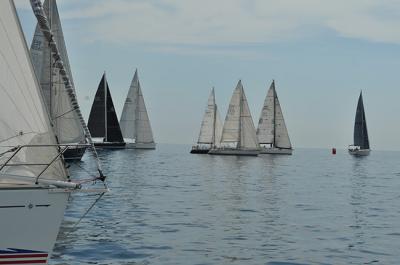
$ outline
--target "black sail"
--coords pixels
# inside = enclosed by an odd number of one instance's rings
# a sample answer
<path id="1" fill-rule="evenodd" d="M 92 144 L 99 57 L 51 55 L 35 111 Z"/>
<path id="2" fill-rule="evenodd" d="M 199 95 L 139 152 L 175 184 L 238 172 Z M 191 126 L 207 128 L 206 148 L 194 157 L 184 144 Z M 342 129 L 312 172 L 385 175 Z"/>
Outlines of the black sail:
<path id="1" fill-rule="evenodd" d="M 354 129 L 354 145 L 356 146 L 360 146 L 361 149 L 368 149 L 370 148 L 368 136 L 367 127 L 364 108 L 362 96 L 362 93 L 360 93 L 356 113 Z"/>
<path id="2" fill-rule="evenodd" d="M 123 142 L 123 138 L 113 103 L 109 87 L 104 74 L 101 80 L 97 90 L 91 110 L 88 123 L 88 127 L 91 133 L 92 137 L 101 137 L 106 138 L 104 142 Z M 107 109 L 107 126 L 105 126 L 105 112 Z M 104 99 L 107 94 L 107 100 Z M 107 102 L 107 106 L 105 107 L 106 102 Z M 105 88 L 107 89 L 105 94 Z"/>

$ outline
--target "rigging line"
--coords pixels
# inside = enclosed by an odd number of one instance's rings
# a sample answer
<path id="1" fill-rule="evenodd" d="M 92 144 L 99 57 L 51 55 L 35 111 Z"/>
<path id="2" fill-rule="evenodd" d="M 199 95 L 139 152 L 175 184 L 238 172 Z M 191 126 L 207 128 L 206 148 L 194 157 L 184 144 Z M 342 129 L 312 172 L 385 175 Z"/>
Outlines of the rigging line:
<path id="1" fill-rule="evenodd" d="M 88 214 L 98 201 L 102 198 L 105 193 L 106 192 L 102 192 L 99 196 L 85 212 L 80 218 L 74 225 L 71 229 L 72 230 L 65 235 L 67 236 L 73 232 L 74 230 L 79 224 L 83 219 Z"/>
<path id="2" fill-rule="evenodd" d="M 0 153 L 0 157 L 7 153 L 14 152 L 20 147 L 18 146 L 16 146 L 4 152 Z"/>
<path id="3" fill-rule="evenodd" d="M 76 110 L 78 108 L 76 107 L 72 109 L 67 111 L 67 112 L 64 113 L 59 115 L 52 119 L 54 120 L 58 119 L 66 115 L 67 114 L 72 112 Z"/>
<path id="4" fill-rule="evenodd" d="M 24 133 L 25 132 L 19 133 L 17 134 L 8 138 L 0 140 L 0 144 L 1 143 L 11 140 L 11 139 L 26 135 L 27 134 L 39 134 L 38 132 L 30 131 L 32 132 L 28 132 Z"/>
<path id="5" fill-rule="evenodd" d="M 11 40 L 9 36 L 9 34 L 3 22 L 0 18 L 0 22 L 2 26 L 4 31 L 6 34 L 9 45 L 17 62 L 21 72 L 23 72 L 22 69 L 21 62 L 20 62 L 18 57 L 15 52 L 14 45 L 11 45 Z M 32 99 L 33 97 L 32 93 L 31 93 L 30 89 L 26 89 L 22 90 L 13 72 L 14 81 L 15 80 L 22 95 L 27 103 L 30 102 L 34 105 L 33 106 L 37 113 L 40 113 L 38 108 L 34 102 L 33 100 L 28 101 L 25 95 L 24 91 L 27 90 L 30 97 L 28 98 Z M 26 44 L 26 40 L 24 36 L 18 29 L 19 33 L 22 37 L 24 43 L 22 44 L 24 47 L 25 54 L 27 55 L 27 58 L 30 58 L 30 54 L 28 53 L 28 49 Z M 24 74 L 22 74 L 24 83 L 25 83 L 25 87 L 29 87 L 28 83 Z M 33 71 L 32 65 L 30 61 L 28 61 L 29 67 L 31 71 L 32 75 L 34 70 Z M 39 119 L 42 124 L 43 125 L 47 125 L 47 124 L 43 119 Z M 18 19 L 19 18 L 15 18 L 20 27 L 21 27 L 20 23 Z M 33 76 L 34 81 L 35 80 L 36 76 Z M 9 65 L 7 60 L 7 65 Z M 3 56 L 5 59 L 4 55 Z"/>

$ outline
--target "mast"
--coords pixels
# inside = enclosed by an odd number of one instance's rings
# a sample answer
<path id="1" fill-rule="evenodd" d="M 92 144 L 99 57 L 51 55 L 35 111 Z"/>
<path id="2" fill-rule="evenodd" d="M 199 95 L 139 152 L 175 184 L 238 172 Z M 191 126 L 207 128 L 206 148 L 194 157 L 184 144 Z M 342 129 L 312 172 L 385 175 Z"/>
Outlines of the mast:
<path id="1" fill-rule="evenodd" d="M 104 106 L 105 124 L 105 142 L 108 142 L 107 127 L 107 85 L 106 74 L 104 71 L 104 94 L 105 98 L 104 102 L 105 102 Z"/>
<path id="2" fill-rule="evenodd" d="M 240 92 L 240 96 L 239 113 L 239 124 L 238 145 L 237 145 L 239 149 L 241 146 L 242 130 L 242 118 L 243 110 L 242 112 L 243 106 L 243 87 L 241 83 Z"/>
<path id="3" fill-rule="evenodd" d="M 273 147 L 277 146 L 276 145 L 276 97 L 275 84 L 273 79 L 273 116 L 274 114 L 273 119 Z"/>
<path id="4" fill-rule="evenodd" d="M 53 79 L 52 66 L 52 52 L 53 51 L 49 50 L 49 108 L 50 118 L 52 125 L 55 120 L 53 119 L 52 96 Z M 52 28 L 52 24 L 51 22 L 52 18 L 51 5 L 51 1 L 48 1 L 49 14 L 48 15 L 50 31 Z M 50 47 L 51 44 L 50 39 L 48 43 L 49 47 Z"/>
<path id="5" fill-rule="evenodd" d="M 213 94 L 213 98 L 214 102 L 213 101 L 214 106 L 214 110 L 213 123 L 213 130 L 212 143 L 211 143 L 213 148 L 215 148 L 216 144 L 215 145 L 216 137 L 216 120 L 217 116 L 216 115 L 217 111 L 217 107 L 215 101 L 215 95 L 214 86 L 212 89 Z"/>

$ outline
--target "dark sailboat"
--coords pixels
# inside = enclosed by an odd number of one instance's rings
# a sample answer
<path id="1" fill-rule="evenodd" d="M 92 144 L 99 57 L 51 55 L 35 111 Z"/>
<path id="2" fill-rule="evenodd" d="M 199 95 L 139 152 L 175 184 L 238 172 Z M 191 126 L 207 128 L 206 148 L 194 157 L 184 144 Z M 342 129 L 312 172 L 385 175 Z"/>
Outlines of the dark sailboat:
<path id="1" fill-rule="evenodd" d="M 355 155 L 362 156 L 369 155 L 370 151 L 370 147 L 369 142 L 367 127 L 365 114 L 363 100 L 362 96 L 362 92 L 361 91 L 358 101 L 355 120 L 354 129 L 354 141 L 353 145 L 350 145 L 348 150 L 350 154 Z"/>
<path id="2" fill-rule="evenodd" d="M 126 144 L 123 139 L 120 127 L 113 103 L 109 87 L 107 82 L 105 73 L 104 73 L 99 85 L 94 99 L 89 118 L 88 125 L 90 131 L 94 141 L 95 146 L 102 148 L 124 148 Z"/>

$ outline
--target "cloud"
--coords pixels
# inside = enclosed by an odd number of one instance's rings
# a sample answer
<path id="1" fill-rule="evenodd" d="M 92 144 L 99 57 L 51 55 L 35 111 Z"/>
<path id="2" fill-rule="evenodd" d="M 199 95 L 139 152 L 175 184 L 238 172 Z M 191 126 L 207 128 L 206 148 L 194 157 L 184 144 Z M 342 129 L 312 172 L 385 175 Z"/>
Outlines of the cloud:
<path id="1" fill-rule="evenodd" d="M 92 41 L 101 41 L 123 43 L 143 43 L 171 45 L 216 45 L 256 43 L 266 43 L 304 38 L 315 35 L 324 30 L 334 31 L 338 36 L 379 42 L 400 43 L 400 2 L 393 0 L 338 0 L 334 1 L 318 0 L 282 0 L 278 1 L 256 0 L 204 0 L 200 1 L 190 0 L 98 0 L 94 1 L 61 1 L 64 8 L 62 18 L 82 22 L 85 37 Z"/>

